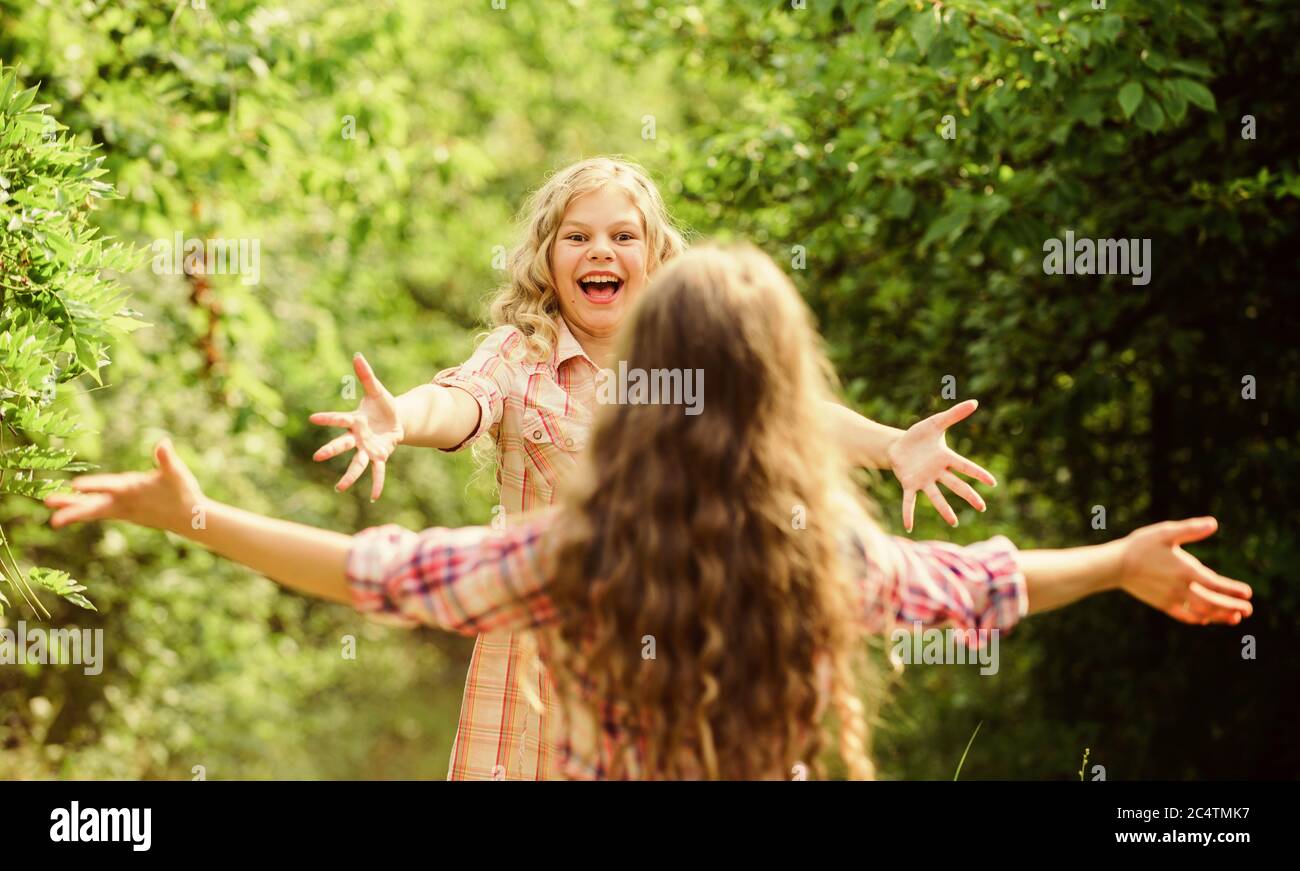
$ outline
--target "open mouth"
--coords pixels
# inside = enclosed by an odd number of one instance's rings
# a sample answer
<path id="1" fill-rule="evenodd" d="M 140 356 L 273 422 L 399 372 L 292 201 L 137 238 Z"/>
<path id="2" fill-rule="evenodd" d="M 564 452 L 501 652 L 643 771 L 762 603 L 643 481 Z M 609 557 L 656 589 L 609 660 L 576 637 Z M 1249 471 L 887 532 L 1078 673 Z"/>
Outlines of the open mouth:
<path id="1" fill-rule="evenodd" d="M 613 301 L 621 290 L 624 284 L 623 280 L 611 274 L 599 274 L 585 277 L 577 282 L 587 300 L 597 304 L 605 304 Z"/>

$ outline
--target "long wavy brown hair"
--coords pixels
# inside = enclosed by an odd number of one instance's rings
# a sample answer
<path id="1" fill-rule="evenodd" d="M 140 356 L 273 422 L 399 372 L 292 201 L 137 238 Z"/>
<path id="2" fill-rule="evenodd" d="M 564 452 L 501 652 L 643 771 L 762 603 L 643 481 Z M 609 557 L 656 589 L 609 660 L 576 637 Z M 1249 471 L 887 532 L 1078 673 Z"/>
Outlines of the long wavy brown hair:
<path id="1" fill-rule="evenodd" d="M 764 254 L 750 245 L 707 245 L 694 249 L 665 266 L 641 296 L 626 326 L 619 358 L 632 368 L 703 372 L 702 413 L 687 415 L 682 404 L 620 404 L 600 409 L 590 451 L 565 491 L 551 587 L 562 621 L 553 636 L 552 671 L 564 700 L 580 696 L 611 701 L 624 734 L 606 762 L 613 777 L 743 779 L 798 777 L 800 764 L 818 772 L 818 758 L 833 734 L 822 713 L 829 700 L 835 712 L 837 748 L 851 778 L 872 778 L 858 672 L 863 645 L 851 615 L 862 606 L 840 564 L 848 523 L 873 522 L 849 491 L 846 463 L 824 427 L 823 401 L 830 397 L 832 374 L 807 310 L 787 276 Z"/>

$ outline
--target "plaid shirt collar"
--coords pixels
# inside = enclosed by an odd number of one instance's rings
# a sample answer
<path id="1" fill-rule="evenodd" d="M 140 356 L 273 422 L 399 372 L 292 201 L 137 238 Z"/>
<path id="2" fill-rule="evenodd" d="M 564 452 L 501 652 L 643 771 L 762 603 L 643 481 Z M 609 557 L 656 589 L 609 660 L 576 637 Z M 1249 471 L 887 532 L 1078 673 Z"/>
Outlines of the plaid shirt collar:
<path id="1" fill-rule="evenodd" d="M 557 332 L 557 340 L 551 356 L 550 364 L 557 371 L 562 364 L 576 357 L 582 357 L 595 369 L 600 370 L 587 354 L 572 332 L 563 316 L 557 314 L 554 319 Z"/>

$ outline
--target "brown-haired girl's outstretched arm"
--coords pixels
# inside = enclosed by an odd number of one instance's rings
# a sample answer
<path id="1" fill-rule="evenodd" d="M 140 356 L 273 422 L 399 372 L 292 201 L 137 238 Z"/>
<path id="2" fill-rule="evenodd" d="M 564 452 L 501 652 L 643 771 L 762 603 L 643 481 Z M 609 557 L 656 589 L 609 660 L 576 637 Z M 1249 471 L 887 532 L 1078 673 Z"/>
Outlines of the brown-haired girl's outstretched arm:
<path id="1" fill-rule="evenodd" d="M 931 625 L 950 624 L 962 630 L 1008 630 L 1024 617 L 1063 606 L 1095 594 L 1118 589 L 1182 622 L 1200 625 L 1216 623 L 1235 625 L 1253 613 L 1250 585 L 1218 575 L 1179 546 L 1206 538 L 1218 528 L 1214 517 L 1156 523 L 1100 545 L 1048 550 L 1020 550 L 1003 535 L 965 547 L 942 541 L 915 541 L 869 528 L 857 547 L 865 566 L 859 577 L 864 619 L 869 631 L 881 632 L 893 622 Z"/>
<path id="2" fill-rule="evenodd" d="M 940 483 L 981 513 L 986 507 L 981 496 L 957 474 L 966 475 L 989 486 L 996 486 L 996 480 L 990 472 L 949 448 L 945 439 L 946 430 L 974 413 L 979 403 L 974 399 L 961 402 L 951 408 L 923 419 L 905 430 L 880 424 L 834 402 L 827 403 L 830 430 L 839 441 L 847 459 L 859 466 L 891 470 L 903 488 L 902 515 L 904 530 L 912 532 L 917 493 L 923 493 L 950 526 L 958 526 L 958 519 L 939 488 Z"/>
<path id="3" fill-rule="evenodd" d="M 50 522 L 56 529 L 78 522 L 113 519 L 172 532 L 246 566 L 298 592 L 354 606 L 377 617 L 405 625 L 423 624 L 471 635 L 495 629 L 524 628 L 546 622 L 553 617 L 536 556 L 550 516 L 545 512 L 504 532 L 488 526 L 427 530 L 420 534 L 388 524 L 351 536 L 255 514 L 205 497 L 196 479 L 167 439 L 155 446 L 155 471 L 80 476 L 71 482 L 75 492 L 48 496 L 44 503 L 55 510 Z"/>
<path id="4" fill-rule="evenodd" d="M 177 455 L 169 439 L 156 445 L 154 455 L 158 468 L 152 471 L 81 476 L 71 481 L 76 494 L 58 493 L 46 497 L 45 505 L 57 509 L 49 521 L 56 529 L 77 522 L 100 519 L 115 519 L 169 531 L 196 542 L 218 554 L 245 565 L 296 591 L 345 604 L 351 601 L 344 573 L 352 537 L 297 523 L 273 519 L 205 498 L 196 479 Z"/>
<path id="5" fill-rule="evenodd" d="M 1253 612 L 1250 585 L 1220 575 L 1182 549 L 1181 545 L 1206 539 L 1218 529 L 1217 519 L 1207 516 L 1147 525 L 1120 539 L 1098 545 L 1055 550 L 1023 550 L 1020 560 L 1028 582 L 1029 614 L 1037 613 L 1069 604 L 1091 594 L 1120 588 L 1144 603 L 1180 621 L 1192 624 L 1225 623 L 1235 625 Z"/>

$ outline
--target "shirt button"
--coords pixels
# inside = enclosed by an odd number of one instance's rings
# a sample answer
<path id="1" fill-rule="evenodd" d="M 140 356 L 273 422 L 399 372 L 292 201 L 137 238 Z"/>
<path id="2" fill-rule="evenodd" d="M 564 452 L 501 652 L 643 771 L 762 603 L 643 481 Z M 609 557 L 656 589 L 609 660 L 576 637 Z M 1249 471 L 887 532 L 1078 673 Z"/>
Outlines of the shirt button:
<path id="1" fill-rule="evenodd" d="M 567 438 L 566 437 L 565 442 L 566 447 L 571 447 L 573 446 L 573 442 L 572 438 Z"/>
<path id="2" fill-rule="evenodd" d="M 541 431 L 540 430 L 533 432 L 533 438 L 536 439 L 540 439 L 542 435 Z"/>

